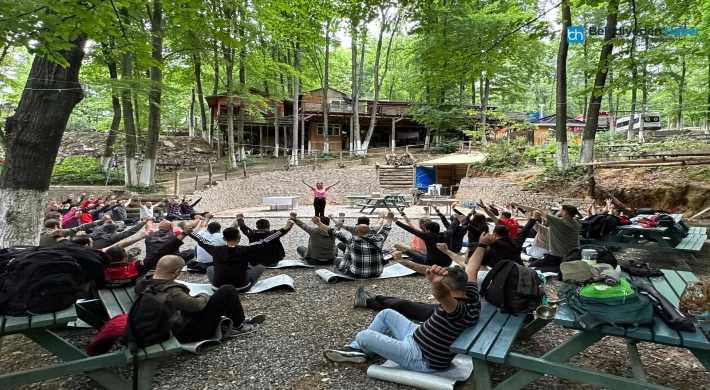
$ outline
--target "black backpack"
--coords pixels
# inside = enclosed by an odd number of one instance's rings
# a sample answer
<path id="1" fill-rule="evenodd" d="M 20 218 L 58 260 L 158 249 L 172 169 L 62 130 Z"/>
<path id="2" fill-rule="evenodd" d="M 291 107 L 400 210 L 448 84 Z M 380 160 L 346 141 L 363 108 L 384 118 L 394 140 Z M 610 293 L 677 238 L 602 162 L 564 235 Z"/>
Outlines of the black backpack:
<path id="1" fill-rule="evenodd" d="M 667 214 L 657 214 L 652 220 L 658 223 L 659 226 L 664 227 L 670 227 L 674 225 L 675 221 L 673 217 Z"/>
<path id="2" fill-rule="evenodd" d="M 80 292 L 81 268 L 76 260 L 61 251 L 48 249 L 19 253 L 7 266 L 6 272 L 0 276 L 0 313 L 12 316 L 22 316 L 40 314 L 53 313 L 71 306 L 80 298 Z"/>
<path id="3" fill-rule="evenodd" d="M 179 320 L 181 314 L 174 307 L 172 296 L 168 293 L 157 291 L 154 287 L 150 286 L 137 297 L 128 314 L 127 325 L 120 339 L 121 343 L 129 347 L 133 358 L 133 389 L 137 389 L 139 372 L 138 349 L 161 343 L 169 340 L 173 337 L 172 330 Z"/>
<path id="4" fill-rule="evenodd" d="M 619 263 L 613 253 L 607 248 L 602 246 L 588 245 L 583 245 L 585 246 L 578 247 L 569 252 L 562 260 L 562 262 L 567 262 L 571 261 L 582 260 L 582 249 L 594 249 L 597 253 L 597 263 L 604 263 L 609 265 L 615 269 Z"/>
<path id="5" fill-rule="evenodd" d="M 619 224 L 619 219 L 613 215 L 603 214 L 598 214 L 592 216 L 587 219 L 582 221 L 582 227 L 579 235 L 584 238 L 593 238 L 597 239 L 605 237 L 616 229 Z"/>
<path id="6" fill-rule="evenodd" d="M 500 260 L 488 273 L 482 283 L 480 292 L 482 296 L 486 298 L 487 302 L 497 307 L 504 313 L 532 313 L 540 304 L 544 291 L 538 288 L 536 294 L 529 295 L 518 292 L 519 280 L 522 272 L 535 272 L 527 267 L 517 264 L 510 260 Z M 535 273 L 535 280 L 538 287 L 541 281 Z"/>

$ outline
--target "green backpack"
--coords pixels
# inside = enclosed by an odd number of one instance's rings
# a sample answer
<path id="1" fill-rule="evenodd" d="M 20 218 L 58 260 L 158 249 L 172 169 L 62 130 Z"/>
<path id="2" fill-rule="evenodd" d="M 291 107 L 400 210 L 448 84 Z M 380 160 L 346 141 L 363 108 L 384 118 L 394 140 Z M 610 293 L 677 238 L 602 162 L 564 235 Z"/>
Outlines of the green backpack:
<path id="1" fill-rule="evenodd" d="M 574 310 L 576 315 L 575 322 L 578 326 L 586 330 L 592 329 L 601 324 L 610 324 L 617 327 L 621 325 L 649 325 L 653 323 L 653 306 L 648 298 L 638 293 L 625 277 L 621 277 L 618 285 L 610 286 L 602 282 L 591 283 L 581 287 L 573 284 L 565 284 L 560 289 L 561 295 L 565 297 L 567 302 Z"/>

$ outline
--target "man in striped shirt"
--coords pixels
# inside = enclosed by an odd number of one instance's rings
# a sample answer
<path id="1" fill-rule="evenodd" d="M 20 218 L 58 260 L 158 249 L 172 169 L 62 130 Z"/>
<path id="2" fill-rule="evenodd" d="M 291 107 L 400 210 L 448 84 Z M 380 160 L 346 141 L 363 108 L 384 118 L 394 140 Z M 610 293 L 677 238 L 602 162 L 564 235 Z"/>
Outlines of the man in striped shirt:
<path id="1" fill-rule="evenodd" d="M 433 264 L 426 272 L 427 278 L 432 287 L 432 294 L 440 304 L 431 316 L 423 325 L 418 326 L 396 311 L 389 309 L 379 312 L 369 327 L 356 335 L 355 341 L 345 348 L 325 350 L 325 357 L 332 361 L 362 363 L 368 360 L 370 356 L 379 355 L 396 363 L 409 370 L 427 373 L 443 369 L 449 365 L 455 356 L 450 347 L 463 331 L 477 322 L 481 307 L 476 279 L 485 251 L 481 248 L 477 248 L 464 270 L 457 267 L 441 267 Z M 487 242 L 492 238 L 483 233 L 479 242 Z M 392 337 L 386 335 L 387 331 L 391 331 Z"/>

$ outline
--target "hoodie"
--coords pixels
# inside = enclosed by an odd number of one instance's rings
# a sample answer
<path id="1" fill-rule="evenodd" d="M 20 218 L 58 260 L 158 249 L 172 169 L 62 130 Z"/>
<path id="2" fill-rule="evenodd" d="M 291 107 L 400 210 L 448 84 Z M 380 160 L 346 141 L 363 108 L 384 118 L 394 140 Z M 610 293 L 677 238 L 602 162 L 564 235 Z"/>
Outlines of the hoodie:
<path id="1" fill-rule="evenodd" d="M 187 286 L 168 279 L 153 279 L 153 275 L 148 275 L 139 280 L 135 287 L 135 293 L 138 295 L 145 291 L 151 286 L 157 291 L 169 293 L 172 298 L 174 307 L 179 311 L 180 317 L 174 329 L 176 334 L 180 333 L 190 321 L 193 314 L 201 311 L 205 308 L 210 297 L 206 293 L 202 293 L 194 297 L 189 294 L 190 290 Z"/>
<path id="2" fill-rule="evenodd" d="M 285 251 L 279 237 L 259 246 L 248 259 L 250 264 L 253 266 L 259 264 L 266 266 L 276 265 L 280 261 L 284 259 L 285 255 Z M 245 235 L 246 235 L 250 243 L 255 243 L 264 240 L 269 237 L 278 232 L 281 231 L 283 236 L 290 231 L 285 229 L 273 230 L 254 230 L 246 226 L 243 219 L 237 219 L 240 230 Z"/>

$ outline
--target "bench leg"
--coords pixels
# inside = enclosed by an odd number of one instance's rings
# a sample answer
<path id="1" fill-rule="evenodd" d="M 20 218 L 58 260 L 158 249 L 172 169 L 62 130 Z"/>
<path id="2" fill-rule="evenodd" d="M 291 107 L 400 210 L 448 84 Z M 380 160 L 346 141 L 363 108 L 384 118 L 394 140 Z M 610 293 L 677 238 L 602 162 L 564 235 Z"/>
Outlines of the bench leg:
<path id="1" fill-rule="evenodd" d="M 518 337 L 522 339 L 529 339 L 553 320 L 545 320 L 540 318 L 536 318 L 524 327 Z"/>
<path id="2" fill-rule="evenodd" d="M 475 378 L 476 386 L 476 390 L 492 390 L 492 386 L 488 364 L 485 360 L 477 359 L 473 359 L 474 370 L 473 374 Z"/>
<path id="3" fill-rule="evenodd" d="M 646 382 L 647 380 L 642 364 L 640 356 L 635 341 L 630 341 L 630 339 L 627 343 L 627 348 L 629 355 L 630 359 L 630 363 L 632 370 L 634 378 L 638 380 Z"/>
<path id="4" fill-rule="evenodd" d="M 105 325 L 106 321 L 99 317 L 85 305 L 81 303 L 76 303 L 75 308 L 77 313 L 77 317 L 96 329 L 99 329 Z M 97 299 L 96 301 L 101 302 Z"/>
<path id="5" fill-rule="evenodd" d="M 706 350 L 691 349 L 691 351 L 705 368 L 710 371 L 710 352 Z"/>
<path id="6" fill-rule="evenodd" d="M 547 361 L 563 363 L 580 353 L 603 338 L 603 334 L 596 332 L 580 332 L 562 344 L 551 350 L 540 358 Z M 497 388 L 504 389 L 522 389 L 544 375 L 544 374 L 524 369 L 523 369 L 501 383 Z"/>
<path id="7" fill-rule="evenodd" d="M 54 355 L 67 362 L 91 358 L 88 355 L 52 332 L 46 329 L 35 329 L 23 334 L 41 346 Z M 130 389 L 131 385 L 126 379 L 117 374 L 105 369 L 97 370 L 85 372 L 86 375 L 108 389 Z"/>
<path id="8" fill-rule="evenodd" d="M 157 359 L 151 359 L 143 361 L 139 364 L 138 381 L 137 390 L 151 390 L 153 387 L 153 380 L 156 370 L 158 362 Z"/>

